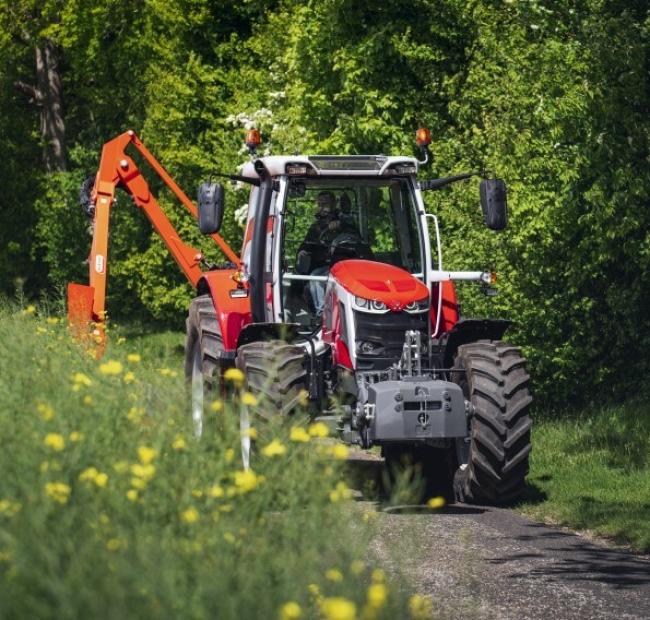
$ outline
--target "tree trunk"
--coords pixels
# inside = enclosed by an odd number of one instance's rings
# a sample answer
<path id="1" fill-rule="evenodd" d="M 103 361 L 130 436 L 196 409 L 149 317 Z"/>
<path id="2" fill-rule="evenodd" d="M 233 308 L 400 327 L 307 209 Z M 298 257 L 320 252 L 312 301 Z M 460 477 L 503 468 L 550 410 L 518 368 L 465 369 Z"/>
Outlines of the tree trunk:
<path id="1" fill-rule="evenodd" d="M 40 129 L 43 148 L 43 161 L 47 172 L 67 171 L 67 154 L 65 140 L 65 124 L 62 97 L 62 85 L 59 70 L 59 59 L 57 50 L 50 40 L 43 44 L 35 48 L 36 87 L 20 82 L 15 83 L 15 87 L 30 98 L 30 102 L 38 107 L 40 115 Z"/>

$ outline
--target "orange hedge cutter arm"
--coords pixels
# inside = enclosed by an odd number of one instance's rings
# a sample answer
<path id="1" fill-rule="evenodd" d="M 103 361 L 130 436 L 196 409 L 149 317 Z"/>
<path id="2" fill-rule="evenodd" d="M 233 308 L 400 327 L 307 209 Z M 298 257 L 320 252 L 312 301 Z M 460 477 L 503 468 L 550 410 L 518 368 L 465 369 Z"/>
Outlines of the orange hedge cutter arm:
<path id="1" fill-rule="evenodd" d="M 164 213 L 134 161 L 124 151 L 129 145 L 133 145 L 143 156 L 159 176 L 194 217 L 198 217 L 197 208 L 140 140 L 134 132 L 130 130 L 108 142 L 103 147 L 100 163 L 91 198 L 95 203 L 94 228 L 92 247 L 89 262 L 89 286 L 72 283 L 68 284 L 68 320 L 74 334 L 80 338 L 87 334 L 89 325 L 94 323 L 93 335 L 100 346 L 104 343 L 105 300 L 108 262 L 109 216 L 116 187 L 121 186 L 132 196 L 135 203 L 142 209 L 192 285 L 196 286 L 202 274 L 200 263 L 202 256 L 200 251 L 183 243 L 174 227 Z M 231 262 L 239 266 L 240 260 L 223 238 L 217 233 L 210 235 Z"/>

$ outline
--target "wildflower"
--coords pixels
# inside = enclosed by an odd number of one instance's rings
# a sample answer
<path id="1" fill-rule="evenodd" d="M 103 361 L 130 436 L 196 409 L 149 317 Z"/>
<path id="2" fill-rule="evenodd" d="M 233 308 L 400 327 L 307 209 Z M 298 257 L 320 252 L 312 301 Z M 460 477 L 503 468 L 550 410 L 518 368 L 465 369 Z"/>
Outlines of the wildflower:
<path id="1" fill-rule="evenodd" d="M 320 597 L 320 589 L 318 585 L 314 583 L 310 583 L 307 588 L 309 592 L 312 596 L 313 597 L 317 599 Z"/>
<path id="2" fill-rule="evenodd" d="M 106 544 L 106 548 L 110 551 L 117 551 L 124 546 L 125 548 L 126 544 L 127 543 L 123 543 L 120 539 L 114 538 L 108 540 Z"/>
<path id="3" fill-rule="evenodd" d="M 377 518 L 377 512 L 372 511 L 374 512 L 364 512 L 362 516 L 362 520 L 366 523 L 367 523 Z"/>
<path id="4" fill-rule="evenodd" d="M 199 514 L 195 507 L 191 507 L 181 513 L 181 520 L 186 523 L 196 523 L 199 519 Z"/>
<path id="5" fill-rule="evenodd" d="M 54 411 L 51 406 L 47 404 L 39 403 L 36 408 L 40 414 L 42 421 L 51 421 L 54 417 Z"/>
<path id="6" fill-rule="evenodd" d="M 224 496 L 224 491 L 222 487 L 218 485 L 214 485 L 207 490 L 207 495 L 212 498 L 220 498 Z"/>
<path id="7" fill-rule="evenodd" d="M 130 501 L 135 502 L 138 498 L 138 491 L 135 489 L 129 489 L 126 494 L 127 497 Z"/>
<path id="8" fill-rule="evenodd" d="M 301 389 L 299 393 L 299 405 L 303 407 L 307 406 L 307 405 L 309 401 L 309 392 L 305 389 Z"/>
<path id="9" fill-rule="evenodd" d="M 277 440 L 274 439 L 266 446 L 261 450 L 262 454 L 267 457 L 271 457 L 280 456 L 286 453 L 286 447 L 281 443 Z"/>
<path id="10" fill-rule="evenodd" d="M 145 412 L 143 408 L 137 407 L 132 407 L 127 414 L 127 419 L 132 422 L 137 423 L 141 421 L 143 416 Z"/>
<path id="11" fill-rule="evenodd" d="M 326 571 L 325 576 L 328 580 L 335 582 L 341 582 L 343 579 L 343 575 L 341 571 L 338 569 L 334 568 Z"/>
<path id="12" fill-rule="evenodd" d="M 433 614 L 433 608 L 430 599 L 425 596 L 418 594 L 416 594 L 410 597 L 408 605 L 410 614 L 413 620 L 429 620 Z"/>
<path id="13" fill-rule="evenodd" d="M 385 581 L 385 574 L 383 570 L 378 568 L 372 571 L 371 578 L 373 583 L 384 583 Z"/>
<path id="14" fill-rule="evenodd" d="M 124 375 L 123 380 L 125 384 L 128 384 L 133 383 L 135 380 L 135 375 L 133 372 L 129 371 Z"/>
<path id="15" fill-rule="evenodd" d="M 50 482 L 45 485 L 45 494 L 53 500 L 61 504 L 66 504 L 69 498 L 71 491 L 70 485 L 60 482 Z"/>
<path id="16" fill-rule="evenodd" d="M 89 395 L 85 395 L 83 399 L 83 403 L 88 406 L 92 405 L 94 401 L 93 402 L 93 398 Z"/>
<path id="17" fill-rule="evenodd" d="M 234 544 L 236 541 L 236 537 L 230 532 L 225 532 L 223 536 L 224 540 L 230 544 Z"/>
<path id="18" fill-rule="evenodd" d="M 365 569 L 365 563 L 359 560 L 355 560 L 351 563 L 350 567 L 351 573 L 357 576 L 359 576 Z"/>
<path id="19" fill-rule="evenodd" d="M 131 466 L 131 473 L 135 476 L 145 481 L 151 480 L 155 474 L 156 470 L 155 466 L 151 464 L 144 465 L 137 463 L 132 465 Z"/>
<path id="20" fill-rule="evenodd" d="M 23 313 L 27 315 L 30 315 L 35 313 L 36 311 L 36 307 L 33 305 L 29 305 L 24 309 Z"/>
<path id="21" fill-rule="evenodd" d="M 302 615 L 302 610 L 299 604 L 293 601 L 289 601 L 282 606 L 280 610 L 279 617 L 280 620 L 298 620 Z"/>
<path id="22" fill-rule="evenodd" d="M 229 448 L 225 450 L 224 457 L 226 462 L 229 463 L 234 459 L 234 456 L 235 452 L 233 448 Z"/>
<path id="23" fill-rule="evenodd" d="M 36 329 L 37 334 L 43 334 L 47 333 L 47 329 L 43 327 L 39 326 Z"/>
<path id="24" fill-rule="evenodd" d="M 8 517 L 12 517 L 19 512 L 22 508 L 22 504 L 8 500 L 0 500 L 0 515 L 5 515 Z"/>
<path id="25" fill-rule="evenodd" d="M 169 369 L 171 368 L 159 368 L 158 371 L 163 377 L 175 377 L 178 373 L 174 370 Z"/>
<path id="26" fill-rule="evenodd" d="M 48 317 L 47 319 L 47 323 L 51 325 L 55 325 L 59 323 L 60 319 L 56 317 Z"/>
<path id="27" fill-rule="evenodd" d="M 138 449 L 138 456 L 140 461 L 144 466 L 152 462 L 156 455 L 156 451 L 154 449 L 144 446 L 140 446 Z"/>
<path id="28" fill-rule="evenodd" d="M 106 375 L 117 375 L 121 373 L 123 369 L 122 364 L 117 361 L 111 360 L 104 363 L 99 366 L 99 373 Z"/>
<path id="29" fill-rule="evenodd" d="M 185 449 L 186 445 L 186 443 L 183 437 L 179 435 L 175 438 L 175 439 L 172 444 L 172 448 L 175 450 L 179 451 Z"/>
<path id="30" fill-rule="evenodd" d="M 258 436 L 257 429 L 253 428 L 249 428 L 242 431 L 242 436 L 248 437 L 251 439 L 256 440 Z"/>
<path id="31" fill-rule="evenodd" d="M 79 477 L 79 481 L 94 481 L 99 471 L 94 467 L 89 467 L 82 471 Z"/>
<path id="32" fill-rule="evenodd" d="M 74 384 L 82 386 L 88 387 L 92 385 L 92 380 L 88 376 L 80 372 L 78 372 L 73 375 L 72 379 Z"/>
<path id="33" fill-rule="evenodd" d="M 368 587 L 367 596 L 368 606 L 374 609 L 379 609 L 385 605 L 387 597 L 387 587 L 382 583 L 373 583 Z"/>
<path id="34" fill-rule="evenodd" d="M 223 408 L 223 402 L 220 400 L 214 400 L 210 405 L 210 409 L 214 412 L 218 412 L 222 410 Z"/>
<path id="35" fill-rule="evenodd" d="M 330 501 L 334 503 L 348 499 L 351 497 L 352 493 L 351 491 L 344 482 L 341 481 L 336 484 L 335 488 L 329 494 Z"/>
<path id="36" fill-rule="evenodd" d="M 137 363 L 141 361 L 141 356 L 136 353 L 132 353 L 127 355 L 127 360 L 132 363 Z"/>
<path id="37" fill-rule="evenodd" d="M 329 436 L 329 429 L 325 423 L 321 422 L 317 422 L 312 424 L 311 424 L 308 430 L 309 434 L 313 437 L 317 437 L 322 438 Z"/>
<path id="38" fill-rule="evenodd" d="M 203 495 L 203 491 L 199 489 L 195 489 L 191 491 L 192 496 L 198 499 L 202 497 Z"/>
<path id="39" fill-rule="evenodd" d="M 246 493 L 255 489 L 258 485 L 260 481 L 259 478 L 251 469 L 246 470 L 236 471 L 234 474 L 234 484 L 240 493 Z"/>
<path id="40" fill-rule="evenodd" d="M 145 489 L 147 482 L 147 481 L 141 478 L 140 478 L 135 477 L 131 479 L 131 485 L 134 489 L 141 490 Z"/>
<path id="41" fill-rule="evenodd" d="M 343 444 L 337 443 L 331 447 L 330 453 L 335 459 L 340 460 L 344 460 L 348 457 L 349 451 L 348 447 Z"/>
<path id="42" fill-rule="evenodd" d="M 81 433 L 78 431 L 72 431 L 69 436 L 71 442 L 75 443 L 82 440 L 84 437 L 83 433 Z"/>
<path id="43" fill-rule="evenodd" d="M 226 381 L 230 381 L 237 385 L 241 385 L 244 380 L 244 373 L 239 369 L 235 367 L 232 367 L 227 369 L 224 373 L 223 377 Z"/>
<path id="44" fill-rule="evenodd" d="M 342 597 L 333 597 L 329 598 L 324 598 L 320 603 L 320 609 L 325 620 L 355 620 L 356 616 L 356 605 L 351 601 Z"/>
<path id="45" fill-rule="evenodd" d="M 94 481 L 96 486 L 100 488 L 102 488 L 106 487 L 108 480 L 108 476 L 107 474 L 103 472 L 99 472 L 96 477 Z"/>
<path id="46" fill-rule="evenodd" d="M 253 407 L 258 405 L 258 399 L 250 392 L 247 391 L 242 393 L 241 397 L 241 401 L 244 405 Z"/>
<path id="47" fill-rule="evenodd" d="M 45 437 L 43 443 L 55 451 L 62 451 L 65 447 L 65 442 L 64 438 L 61 434 L 57 433 L 48 433 Z"/>
<path id="48" fill-rule="evenodd" d="M 127 461 L 122 460 L 117 462 L 113 464 L 113 469 L 118 473 L 124 473 L 129 470 L 129 465 Z"/>
<path id="49" fill-rule="evenodd" d="M 429 508 L 436 509 L 442 508 L 445 504 L 446 503 L 444 497 L 438 496 L 432 498 L 428 500 L 427 505 Z"/>
<path id="50" fill-rule="evenodd" d="M 310 442 L 310 435 L 303 427 L 295 426 L 290 430 L 290 440 L 296 442 Z"/>

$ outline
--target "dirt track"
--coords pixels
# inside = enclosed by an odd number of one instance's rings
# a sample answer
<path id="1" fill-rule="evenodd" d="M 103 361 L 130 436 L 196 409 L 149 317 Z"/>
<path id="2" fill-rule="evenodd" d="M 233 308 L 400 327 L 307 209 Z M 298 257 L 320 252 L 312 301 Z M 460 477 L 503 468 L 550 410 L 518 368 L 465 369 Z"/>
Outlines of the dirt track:
<path id="1" fill-rule="evenodd" d="M 452 505 L 434 512 L 415 507 L 389 512 L 380 512 L 377 517 L 379 532 L 374 542 L 376 552 L 389 570 L 403 574 L 419 593 L 431 596 L 436 610 L 441 618 L 487 618 L 515 620 L 549 618 L 559 620 L 581 618 L 607 619 L 650 618 L 650 557 L 636 555 L 591 542 L 580 536 L 533 522 L 509 510 L 461 505 Z M 376 506 L 368 501 L 367 510 L 376 510 Z M 361 467 L 371 466 L 367 461 Z"/>

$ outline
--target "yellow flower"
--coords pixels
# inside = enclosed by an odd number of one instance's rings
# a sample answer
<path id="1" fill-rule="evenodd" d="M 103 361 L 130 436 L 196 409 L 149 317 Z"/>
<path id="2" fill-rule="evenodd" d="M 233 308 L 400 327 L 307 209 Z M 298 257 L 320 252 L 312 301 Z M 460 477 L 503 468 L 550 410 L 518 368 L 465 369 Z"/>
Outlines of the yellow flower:
<path id="1" fill-rule="evenodd" d="M 445 498 L 441 496 L 437 496 L 432 498 L 428 500 L 427 505 L 430 508 L 434 509 L 438 509 L 444 507 L 445 503 Z"/>
<path id="2" fill-rule="evenodd" d="M 224 372 L 223 377 L 226 381 L 230 381 L 236 384 L 242 384 L 244 380 L 244 373 L 239 369 L 235 367 L 231 367 Z"/>
<path id="3" fill-rule="evenodd" d="M 203 495 L 203 491 L 199 489 L 195 489 L 191 491 L 192 496 L 196 498 L 201 498 Z"/>
<path id="4" fill-rule="evenodd" d="M 56 317 L 48 317 L 47 319 L 47 323 L 53 325 L 55 325 L 59 323 L 60 319 Z"/>
<path id="5" fill-rule="evenodd" d="M 374 583 L 369 586 L 367 593 L 367 600 L 370 607 L 374 609 L 378 609 L 384 606 L 386 602 L 387 596 L 387 590 L 386 586 L 382 583 Z"/>
<path id="6" fill-rule="evenodd" d="M 365 569 L 365 563 L 362 561 L 358 560 L 354 560 L 351 564 L 350 569 L 351 571 L 354 575 L 359 576 Z"/>
<path id="7" fill-rule="evenodd" d="M 114 360 L 110 360 L 105 363 L 99 366 L 99 373 L 106 375 L 117 375 L 121 373 L 123 369 L 122 363 Z"/>
<path id="8" fill-rule="evenodd" d="M 127 497 L 130 501 L 135 502 L 138 498 L 138 491 L 135 489 L 129 489 L 126 494 Z"/>
<path id="9" fill-rule="evenodd" d="M 128 471 L 129 467 L 129 465 L 127 461 L 122 460 L 117 462 L 113 464 L 113 469 L 118 473 L 124 473 Z"/>
<path id="10" fill-rule="evenodd" d="M 106 544 L 106 548 L 110 551 L 116 551 L 120 549 L 121 548 L 126 546 L 126 544 L 121 541 L 122 540 L 115 538 L 113 538 L 108 540 Z"/>
<path id="11" fill-rule="evenodd" d="M 408 605 L 410 614 L 413 620 L 431 620 L 433 613 L 433 607 L 429 597 L 417 594 L 410 597 Z"/>
<path id="12" fill-rule="evenodd" d="M 384 583 L 385 581 L 385 574 L 383 570 L 378 568 L 372 571 L 371 578 L 373 583 Z"/>
<path id="13" fill-rule="evenodd" d="M 8 500 L 0 500 L 0 515 L 4 514 L 8 517 L 14 517 L 22 508 L 22 504 Z"/>
<path id="14" fill-rule="evenodd" d="M 325 576 L 328 580 L 335 582 L 339 582 L 343 581 L 343 573 L 338 569 L 334 568 L 326 571 Z"/>
<path id="15" fill-rule="evenodd" d="M 290 430 L 290 440 L 296 442 L 310 442 L 310 435 L 303 427 L 295 426 Z"/>
<path id="16" fill-rule="evenodd" d="M 224 491 L 222 487 L 218 485 L 214 485 L 207 490 L 207 495 L 212 498 L 220 498 L 224 496 Z"/>
<path id="17" fill-rule="evenodd" d="M 236 471 L 234 474 L 234 484 L 240 493 L 246 493 L 255 489 L 260 482 L 259 478 L 251 469 L 246 470 Z"/>
<path id="18" fill-rule="evenodd" d="M 152 479 L 155 474 L 156 470 L 155 466 L 151 464 L 144 465 L 138 463 L 131 465 L 131 471 L 133 475 L 145 481 Z"/>
<path id="19" fill-rule="evenodd" d="M 175 377 L 178 375 L 177 371 L 169 369 L 170 368 L 161 368 L 157 370 L 162 376 Z"/>
<path id="20" fill-rule="evenodd" d="M 131 479 L 131 486 L 138 490 L 143 490 L 146 486 L 147 483 L 145 479 L 135 477 Z"/>
<path id="21" fill-rule="evenodd" d="M 308 405 L 309 399 L 309 392 L 305 389 L 301 389 L 299 393 L 299 404 L 304 407 Z"/>
<path id="22" fill-rule="evenodd" d="M 129 371 L 127 372 L 126 372 L 123 378 L 124 383 L 127 384 L 133 383 L 135 380 L 135 375 L 133 372 Z"/>
<path id="23" fill-rule="evenodd" d="M 329 436 L 329 429 L 325 423 L 321 422 L 317 422 L 310 425 L 309 430 L 309 434 L 314 437 L 318 437 L 323 438 Z"/>
<path id="24" fill-rule="evenodd" d="M 29 305 L 23 310 L 24 314 L 30 315 L 35 313 L 36 311 L 36 307 L 33 305 Z"/>
<path id="25" fill-rule="evenodd" d="M 356 605 L 351 601 L 342 597 L 333 597 L 329 598 L 324 598 L 320 603 L 320 609 L 325 620 L 355 620 L 356 616 Z"/>
<path id="26" fill-rule="evenodd" d="M 313 598 L 318 599 L 320 598 L 320 589 L 318 585 L 314 583 L 312 583 L 307 586 L 309 592 Z"/>
<path id="27" fill-rule="evenodd" d="M 242 436 L 246 436 L 253 440 L 257 439 L 258 436 L 257 429 L 253 428 L 249 428 L 242 431 Z"/>
<path id="28" fill-rule="evenodd" d="M 108 476 L 107 474 L 103 472 L 99 472 L 96 477 L 94 481 L 97 487 L 102 488 L 106 487 L 108 480 Z"/>
<path id="29" fill-rule="evenodd" d="M 43 327 L 39 326 L 36 328 L 36 332 L 39 334 L 43 334 L 47 333 L 47 329 Z"/>
<path id="30" fill-rule="evenodd" d="M 345 500 L 351 498 L 352 492 L 343 481 L 337 483 L 334 490 L 330 491 L 329 495 L 330 501 L 334 503 Z"/>
<path id="31" fill-rule="evenodd" d="M 191 507 L 181 513 L 181 520 L 186 523 L 194 523 L 198 521 L 200 516 L 195 507 Z"/>
<path id="32" fill-rule="evenodd" d="M 79 481 L 94 481 L 98 474 L 98 470 L 94 467 L 89 467 L 82 471 L 79 476 Z"/>
<path id="33" fill-rule="evenodd" d="M 224 533 L 223 537 L 225 541 L 231 544 L 233 544 L 236 542 L 236 538 L 231 532 L 227 532 L 225 533 Z"/>
<path id="34" fill-rule="evenodd" d="M 280 610 L 279 617 L 280 620 L 298 620 L 302 615 L 302 610 L 299 604 L 293 601 L 289 601 L 282 606 Z"/>
<path id="35" fill-rule="evenodd" d="M 277 440 L 274 439 L 266 446 L 261 450 L 262 454 L 267 457 L 271 457 L 280 456 L 286 453 L 286 447 L 281 443 Z"/>
<path id="36" fill-rule="evenodd" d="M 178 435 L 175 439 L 172 444 L 172 448 L 175 450 L 179 451 L 185 449 L 186 445 L 185 439 L 182 436 Z"/>
<path id="37" fill-rule="evenodd" d="M 92 405 L 94 401 L 93 402 L 93 398 L 89 395 L 85 395 L 83 399 L 83 403 L 88 406 Z"/>
<path id="38" fill-rule="evenodd" d="M 233 448 L 229 448 L 225 450 L 224 457 L 226 462 L 229 463 L 234 459 L 234 456 L 235 452 Z"/>
<path id="39" fill-rule="evenodd" d="M 214 400 L 210 405 L 210 409 L 214 412 L 218 412 L 222 410 L 223 408 L 223 402 L 220 400 Z"/>
<path id="40" fill-rule="evenodd" d="M 136 407 L 132 407 L 127 414 L 127 418 L 132 422 L 136 423 L 140 422 L 145 412 L 143 408 Z"/>
<path id="41" fill-rule="evenodd" d="M 250 392 L 246 391 L 241 394 L 241 401 L 244 405 L 253 407 L 258 405 L 258 400 L 255 395 Z"/>
<path id="42" fill-rule="evenodd" d="M 88 376 L 80 372 L 78 372 L 73 375 L 73 381 L 75 384 L 84 386 L 88 387 L 92 385 L 92 380 Z"/>
<path id="43" fill-rule="evenodd" d="M 146 465 L 152 462 L 156 455 L 156 450 L 145 446 L 140 446 L 138 449 L 138 455 L 139 459 L 142 464 Z"/>
<path id="44" fill-rule="evenodd" d="M 61 434 L 57 433 L 48 433 L 45 437 L 43 443 L 55 451 L 62 451 L 65 447 L 65 442 L 64 438 Z"/>
<path id="45" fill-rule="evenodd" d="M 338 460 L 344 460 L 348 457 L 349 451 L 348 447 L 343 444 L 337 443 L 331 447 L 330 452 L 333 457 Z"/>
<path id="46" fill-rule="evenodd" d="M 66 504 L 69 498 L 71 491 L 70 485 L 60 482 L 50 482 L 45 485 L 45 494 L 53 500 L 61 504 Z"/>
<path id="47" fill-rule="evenodd" d="M 70 433 L 69 438 L 71 442 L 78 442 L 82 440 L 83 440 L 84 436 L 83 434 L 77 431 L 74 431 Z"/>
<path id="48" fill-rule="evenodd" d="M 54 411 L 51 406 L 47 404 L 39 403 L 36 408 L 39 413 L 40 413 L 42 420 L 47 421 L 51 421 L 54 417 Z"/>
<path id="49" fill-rule="evenodd" d="M 141 356 L 136 353 L 132 353 L 127 355 L 127 360 L 132 363 L 137 363 L 141 361 Z"/>

